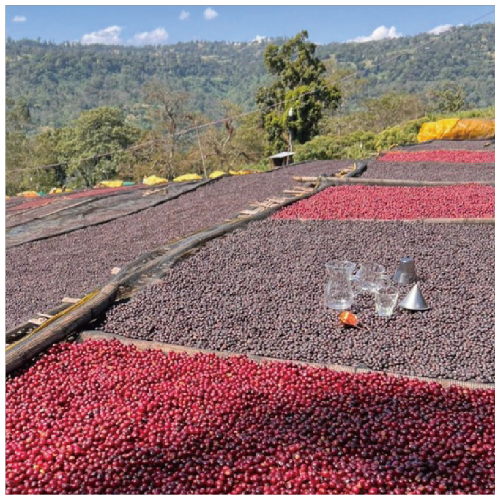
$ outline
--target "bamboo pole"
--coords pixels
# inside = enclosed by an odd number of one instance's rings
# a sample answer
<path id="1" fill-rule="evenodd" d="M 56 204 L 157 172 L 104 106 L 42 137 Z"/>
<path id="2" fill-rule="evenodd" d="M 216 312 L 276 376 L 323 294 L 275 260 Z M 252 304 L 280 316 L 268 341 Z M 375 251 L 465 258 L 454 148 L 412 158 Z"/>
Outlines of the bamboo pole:
<path id="1" fill-rule="evenodd" d="M 351 177 L 347 178 L 327 177 L 323 179 L 333 185 L 343 185 L 347 184 L 362 185 L 400 186 L 417 187 L 451 186 L 452 185 L 464 185 L 473 183 L 475 184 L 491 186 L 495 186 L 495 181 L 475 181 L 465 182 L 443 181 L 422 181 L 390 179 L 375 179 L 357 178 Z M 306 183 L 314 182 L 318 180 L 318 177 L 305 177 L 298 176 L 293 177 L 294 181 Z"/>
<path id="2" fill-rule="evenodd" d="M 25 335 L 31 330 L 34 329 L 32 324 L 29 320 L 15 326 L 6 332 L 5 338 L 7 344 L 12 342 Z M 58 314 L 72 305 L 80 301 L 80 299 L 66 298 L 65 297 L 59 305 L 47 311 L 46 315 L 54 315 Z"/>
<path id="3" fill-rule="evenodd" d="M 96 317 L 111 305 L 118 290 L 118 286 L 115 282 L 105 285 L 99 292 L 93 292 L 76 304 L 70 307 L 47 321 L 19 341 L 6 347 L 6 373 L 8 374 L 23 366 L 27 362 L 54 343 L 63 339 L 71 334 L 78 328 L 86 324 Z"/>

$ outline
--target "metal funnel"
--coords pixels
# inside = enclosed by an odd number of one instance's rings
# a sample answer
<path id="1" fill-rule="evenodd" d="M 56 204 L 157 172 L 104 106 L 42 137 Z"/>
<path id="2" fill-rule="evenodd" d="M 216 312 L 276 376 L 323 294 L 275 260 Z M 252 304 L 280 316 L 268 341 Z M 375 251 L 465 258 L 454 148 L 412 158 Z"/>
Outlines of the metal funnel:
<path id="1" fill-rule="evenodd" d="M 398 265 L 395 275 L 393 276 L 393 280 L 396 284 L 403 285 L 413 284 L 418 278 L 416 274 L 414 258 L 406 257 L 400 259 Z"/>
<path id="2" fill-rule="evenodd" d="M 400 302 L 399 306 L 402 308 L 413 311 L 422 311 L 429 310 L 430 308 L 424 298 L 420 290 L 418 282 L 412 288 L 402 301 Z"/>

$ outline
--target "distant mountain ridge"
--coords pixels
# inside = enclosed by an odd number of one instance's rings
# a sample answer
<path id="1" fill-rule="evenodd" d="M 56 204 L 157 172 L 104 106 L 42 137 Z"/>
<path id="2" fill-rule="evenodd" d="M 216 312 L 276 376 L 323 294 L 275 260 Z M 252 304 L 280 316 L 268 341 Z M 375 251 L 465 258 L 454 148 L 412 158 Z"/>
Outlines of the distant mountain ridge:
<path id="1" fill-rule="evenodd" d="M 173 89 L 189 91 L 193 97 L 193 108 L 208 115 L 213 115 L 214 101 L 227 99 L 242 105 L 245 110 L 255 107 L 255 94 L 258 87 L 270 81 L 262 61 L 266 43 L 190 42 L 171 45 L 141 47 L 73 44 L 67 43 L 59 44 L 29 40 L 7 40 L 6 46 L 6 96 L 15 99 L 22 97 L 29 101 L 34 127 L 65 125 L 84 110 L 105 105 L 120 107 L 132 118 L 136 118 L 139 124 L 144 113 L 143 90 L 146 83 L 153 78 L 167 81 Z M 318 46 L 317 53 L 322 59 L 333 59 L 340 65 L 358 71 L 370 81 L 364 88 L 362 97 L 376 97 L 390 90 L 421 93 L 447 80 L 462 85 L 466 90 L 468 103 L 479 108 L 494 104 L 494 23 L 454 28 L 438 36 L 427 34 L 363 43 L 332 43 Z M 400 56 L 389 62 L 383 61 L 396 55 Z M 283 39 L 274 39 L 273 43 L 282 43 Z"/>

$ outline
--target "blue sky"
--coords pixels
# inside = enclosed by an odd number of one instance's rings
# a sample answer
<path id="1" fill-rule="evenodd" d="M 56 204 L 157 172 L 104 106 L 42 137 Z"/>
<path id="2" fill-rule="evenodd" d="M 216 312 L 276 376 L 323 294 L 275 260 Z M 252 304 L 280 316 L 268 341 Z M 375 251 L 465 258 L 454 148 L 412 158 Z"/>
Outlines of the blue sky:
<path id="1" fill-rule="evenodd" d="M 416 34 L 434 29 L 437 35 L 448 27 L 467 23 L 495 8 L 491 5 L 457 6 L 309 6 L 230 6 L 226 5 L 186 6 L 92 6 L 6 6 L 6 35 L 15 39 L 26 38 L 47 40 L 57 42 L 69 41 L 94 42 L 141 45 L 149 43 L 158 44 L 182 42 L 197 40 L 252 41 L 259 37 L 293 36 L 302 29 L 307 29 L 311 40 L 317 43 L 342 42 L 350 40 L 363 41 Z M 478 22 L 494 22 L 494 15 L 490 15 Z"/>

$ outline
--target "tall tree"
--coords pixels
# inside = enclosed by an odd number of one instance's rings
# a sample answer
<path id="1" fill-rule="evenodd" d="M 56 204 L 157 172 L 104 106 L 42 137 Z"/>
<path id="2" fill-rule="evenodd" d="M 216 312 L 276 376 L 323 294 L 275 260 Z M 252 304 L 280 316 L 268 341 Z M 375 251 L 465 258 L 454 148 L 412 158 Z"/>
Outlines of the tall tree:
<path id="1" fill-rule="evenodd" d="M 222 100 L 217 105 L 220 114 L 222 114 L 224 122 L 217 126 L 208 127 L 201 136 L 200 147 L 204 152 L 208 161 L 210 168 L 219 170 L 228 171 L 233 165 L 236 158 L 236 151 L 232 144 L 232 140 L 236 130 L 234 121 L 234 117 L 242 112 L 241 108 L 235 104 L 226 100 Z"/>
<path id="2" fill-rule="evenodd" d="M 291 133 L 293 139 L 302 144 L 317 134 L 320 120 L 324 109 L 331 109 L 336 107 L 340 98 L 340 91 L 337 85 L 333 84 L 328 85 L 324 77 L 326 69 L 324 63 L 315 55 L 316 47 L 314 43 L 307 41 L 308 32 L 304 30 L 299 33 L 293 38 L 287 41 L 280 47 L 273 44 L 267 46 L 264 55 L 265 66 L 270 73 L 275 76 L 275 80 L 270 86 L 258 88 L 257 97 L 257 103 L 263 106 L 262 115 L 263 126 L 266 131 L 269 144 L 268 149 L 269 153 L 277 152 L 287 147 L 287 134 Z"/>
<path id="3" fill-rule="evenodd" d="M 324 62 L 328 72 L 327 81 L 330 84 L 336 84 L 340 90 L 341 96 L 335 109 L 329 109 L 325 116 L 325 120 L 329 120 L 330 128 L 327 132 L 336 133 L 339 137 L 344 132 L 343 127 L 343 117 L 348 114 L 354 103 L 359 100 L 364 86 L 368 83 L 367 79 L 358 77 L 354 70 L 340 66 L 330 59 Z M 320 133 L 324 133 L 324 126 L 320 127 Z"/>
<path id="4" fill-rule="evenodd" d="M 88 187 L 93 186 L 97 182 L 108 178 L 118 172 L 120 163 L 123 159 L 123 150 L 136 142 L 140 136 L 140 131 L 126 124 L 123 114 L 119 109 L 107 107 L 100 107 L 82 113 L 73 126 L 62 129 L 58 143 L 60 158 L 68 163 L 68 175 L 73 178 L 76 183 L 82 183 Z"/>
<path id="5" fill-rule="evenodd" d="M 164 175 L 171 178 L 175 169 L 174 161 L 178 146 L 182 140 L 182 136 L 178 133 L 183 125 L 185 125 L 191 121 L 191 117 L 188 111 L 188 105 L 190 98 L 189 94 L 185 92 L 172 91 L 169 87 L 159 81 L 154 81 L 147 86 L 146 91 L 146 100 L 152 107 L 152 117 L 157 140 L 163 145 L 165 166 L 164 171 Z"/>
<path id="6" fill-rule="evenodd" d="M 429 96 L 434 105 L 433 107 L 436 111 L 444 113 L 455 112 L 465 109 L 465 103 L 466 93 L 463 87 L 455 83 L 449 82 L 445 82 L 430 92 Z"/>
<path id="7" fill-rule="evenodd" d="M 27 103 L 23 98 L 16 101 L 12 99 L 6 99 L 6 143 L 6 166 L 7 180 L 6 185 L 8 193 L 12 194 L 21 190 L 23 182 L 23 175 L 19 172 L 12 172 L 12 170 L 17 170 L 25 168 L 28 166 L 30 156 L 29 151 L 29 143 L 27 133 L 27 128 L 31 120 L 30 111 Z"/>

